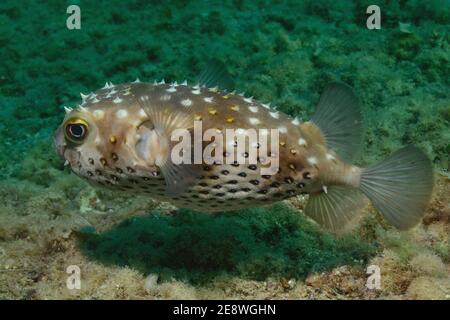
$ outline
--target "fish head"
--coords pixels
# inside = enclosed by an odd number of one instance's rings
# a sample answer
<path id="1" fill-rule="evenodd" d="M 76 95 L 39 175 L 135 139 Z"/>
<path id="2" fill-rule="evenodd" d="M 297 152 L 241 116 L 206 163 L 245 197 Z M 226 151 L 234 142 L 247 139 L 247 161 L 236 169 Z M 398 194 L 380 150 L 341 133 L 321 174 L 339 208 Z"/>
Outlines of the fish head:
<path id="1" fill-rule="evenodd" d="M 106 101 L 73 109 L 69 109 L 62 123 L 55 132 L 54 142 L 57 153 L 61 156 L 76 174 L 90 180 L 98 180 L 96 174 L 102 176 L 102 179 L 118 172 L 131 173 L 142 171 L 155 174 L 156 170 L 155 162 L 160 152 L 160 139 L 150 118 L 137 103 L 130 102 L 119 105 Z"/>

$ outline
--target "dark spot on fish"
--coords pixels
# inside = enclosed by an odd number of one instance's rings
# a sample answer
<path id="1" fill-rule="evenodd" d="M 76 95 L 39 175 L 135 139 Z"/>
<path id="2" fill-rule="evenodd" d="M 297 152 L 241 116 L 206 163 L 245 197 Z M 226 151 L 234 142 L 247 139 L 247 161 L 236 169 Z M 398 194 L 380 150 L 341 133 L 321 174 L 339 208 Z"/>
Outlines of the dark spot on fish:
<path id="1" fill-rule="evenodd" d="M 280 187 L 280 183 L 276 182 L 273 182 L 270 186 L 274 188 L 276 188 Z"/>
<path id="2" fill-rule="evenodd" d="M 150 181 L 150 178 L 146 177 L 142 177 L 143 180 L 146 181 Z"/>
<path id="3" fill-rule="evenodd" d="M 259 185 L 259 180 L 250 180 L 249 182 L 254 185 Z"/>
<path id="4" fill-rule="evenodd" d="M 213 188 L 218 189 L 222 188 L 222 185 L 217 185 L 213 186 Z"/>
<path id="5" fill-rule="evenodd" d="M 303 174 L 303 178 L 308 180 L 311 179 L 310 172 L 304 172 Z"/>
<path id="6" fill-rule="evenodd" d="M 100 161 L 103 166 L 106 166 L 107 164 L 107 162 L 105 158 L 100 158 Z"/>
<path id="7" fill-rule="evenodd" d="M 116 168 L 116 172 L 119 172 L 117 173 L 122 174 L 123 172 L 123 170 L 121 168 L 117 167 Z"/>
<path id="8" fill-rule="evenodd" d="M 244 158 L 248 158 L 249 157 L 249 153 L 248 152 L 244 152 L 243 156 Z"/>
<path id="9" fill-rule="evenodd" d="M 236 184 L 239 182 L 236 180 L 231 180 L 226 183 L 228 184 Z"/>
<path id="10" fill-rule="evenodd" d="M 235 193 L 239 190 L 235 189 L 231 189 L 227 192 L 234 193 Z"/>
<path id="11" fill-rule="evenodd" d="M 95 169 L 95 174 L 99 176 L 103 175 L 102 174 L 102 172 L 101 171 L 97 169 L 96 171 Z"/>
<path id="12" fill-rule="evenodd" d="M 257 168 L 257 166 L 255 165 L 250 165 L 247 167 L 251 170 L 256 170 Z"/>
<path id="13" fill-rule="evenodd" d="M 251 190 L 250 188 L 242 188 L 241 191 L 248 192 L 252 191 Z"/>
<path id="14" fill-rule="evenodd" d="M 135 171 L 133 168 L 129 167 L 126 168 L 129 173 L 134 173 Z"/>
<path id="15" fill-rule="evenodd" d="M 204 182 L 200 182 L 202 183 L 199 183 L 199 186 L 203 187 L 207 187 L 208 185 L 208 184 Z"/>
<path id="16" fill-rule="evenodd" d="M 209 194 L 209 191 L 207 190 L 203 190 L 199 191 L 200 194 L 204 194 L 205 195 Z"/>
<path id="17" fill-rule="evenodd" d="M 203 170 L 206 171 L 210 171 L 211 169 L 211 167 L 207 165 L 205 165 L 204 167 L 203 165 Z"/>
<path id="18" fill-rule="evenodd" d="M 290 196 L 292 196 L 296 194 L 296 191 L 291 189 L 287 191 L 287 194 Z"/>
<path id="19" fill-rule="evenodd" d="M 220 172 L 224 175 L 228 175 L 229 173 L 229 171 L 228 170 L 224 170 Z"/>
<path id="20" fill-rule="evenodd" d="M 215 175 L 211 176 L 210 175 L 210 179 L 217 180 L 219 179 L 219 177 Z"/>
<path id="21" fill-rule="evenodd" d="M 89 157 L 88 162 L 92 165 L 94 165 L 94 159 L 90 158 Z"/>
<path id="22" fill-rule="evenodd" d="M 117 176 L 113 175 L 111 175 L 111 177 L 114 181 L 118 181 L 119 179 Z"/>
<path id="23" fill-rule="evenodd" d="M 240 177 L 245 177 L 248 175 L 244 172 L 242 172 L 238 174 Z"/>
<path id="24" fill-rule="evenodd" d="M 265 189 L 258 191 L 258 194 L 267 194 L 268 191 Z"/>
<path id="25" fill-rule="evenodd" d="M 262 178 L 267 179 L 269 179 L 273 176 L 269 175 L 262 175 Z"/>
<path id="26" fill-rule="evenodd" d="M 237 160 L 234 160 L 233 164 L 231 164 L 232 166 L 237 167 L 239 166 L 239 164 Z"/>
<path id="27" fill-rule="evenodd" d="M 92 177 L 93 175 L 94 174 L 90 171 L 87 171 L 88 176 Z"/>
<path id="28" fill-rule="evenodd" d="M 305 186 L 305 184 L 301 182 L 296 185 L 300 188 L 304 188 Z"/>
<path id="29" fill-rule="evenodd" d="M 112 153 L 111 156 L 111 158 L 114 160 L 112 161 L 117 161 L 118 159 L 118 157 L 116 153 Z"/>

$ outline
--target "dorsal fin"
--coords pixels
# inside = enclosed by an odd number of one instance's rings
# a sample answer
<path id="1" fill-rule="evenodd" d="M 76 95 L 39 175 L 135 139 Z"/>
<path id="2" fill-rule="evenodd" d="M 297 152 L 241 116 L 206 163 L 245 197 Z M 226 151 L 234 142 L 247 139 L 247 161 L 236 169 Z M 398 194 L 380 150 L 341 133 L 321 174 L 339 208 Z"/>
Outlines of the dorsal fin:
<path id="1" fill-rule="evenodd" d="M 335 151 L 342 160 L 350 162 L 360 148 L 362 139 L 362 120 L 359 100 L 354 93 L 350 86 L 342 83 L 332 83 L 325 89 L 320 98 L 316 112 L 311 120 L 315 124 L 321 129 L 325 139 L 327 147 Z"/>
<path id="2" fill-rule="evenodd" d="M 224 89 L 228 91 L 232 91 L 234 86 L 233 80 L 227 70 L 225 64 L 216 59 L 212 59 L 207 62 L 205 67 L 200 74 L 197 80 L 200 85 L 210 88 L 218 86 L 220 89 Z"/>

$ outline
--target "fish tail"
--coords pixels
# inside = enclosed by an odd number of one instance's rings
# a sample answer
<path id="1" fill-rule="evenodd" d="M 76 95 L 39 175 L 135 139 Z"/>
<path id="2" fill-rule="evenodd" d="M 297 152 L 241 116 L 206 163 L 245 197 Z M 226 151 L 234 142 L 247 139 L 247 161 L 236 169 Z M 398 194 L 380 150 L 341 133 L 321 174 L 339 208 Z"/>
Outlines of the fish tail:
<path id="1" fill-rule="evenodd" d="M 397 151 L 384 160 L 368 168 L 362 169 L 359 189 L 370 199 L 373 204 L 382 214 L 387 221 L 399 229 L 403 230 L 411 228 L 419 222 L 423 217 L 433 189 L 433 171 L 431 163 L 427 156 L 418 148 L 411 145 Z"/>

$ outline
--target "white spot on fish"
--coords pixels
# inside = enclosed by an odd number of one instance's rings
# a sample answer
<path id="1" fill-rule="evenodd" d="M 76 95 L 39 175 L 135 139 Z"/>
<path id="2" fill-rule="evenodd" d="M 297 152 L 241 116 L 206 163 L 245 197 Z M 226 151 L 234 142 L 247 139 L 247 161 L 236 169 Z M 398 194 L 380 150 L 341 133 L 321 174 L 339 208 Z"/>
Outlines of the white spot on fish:
<path id="1" fill-rule="evenodd" d="M 327 186 L 323 185 L 322 188 L 326 195 L 328 193 Z"/>
<path id="2" fill-rule="evenodd" d="M 307 159 L 308 163 L 311 165 L 317 165 L 318 162 L 316 157 L 310 157 L 308 158 Z"/>
<path id="3" fill-rule="evenodd" d="M 250 106 L 248 107 L 251 112 L 256 113 L 258 111 L 258 107 L 256 106 Z"/>
<path id="4" fill-rule="evenodd" d="M 291 123 L 295 125 L 299 125 L 300 123 L 300 121 L 297 117 L 293 119 Z"/>
<path id="5" fill-rule="evenodd" d="M 327 159 L 330 160 L 335 160 L 335 157 L 331 154 L 327 153 L 326 156 Z"/>
<path id="6" fill-rule="evenodd" d="M 183 99 L 185 100 L 181 100 L 181 104 L 185 107 L 190 107 L 192 104 L 192 100 L 188 99 Z"/>
<path id="7" fill-rule="evenodd" d="M 94 110 L 93 115 L 96 119 L 103 119 L 104 117 L 104 111 L 102 110 Z"/>
<path id="8" fill-rule="evenodd" d="M 196 90 L 192 90 L 192 94 L 199 95 L 201 93 L 200 89 L 194 89 Z"/>
<path id="9" fill-rule="evenodd" d="M 127 110 L 123 109 L 119 109 L 116 113 L 116 117 L 120 119 L 124 118 L 128 116 L 128 114 Z"/>
<path id="10" fill-rule="evenodd" d="M 112 101 L 117 104 L 117 103 L 121 103 L 123 100 L 119 97 L 118 96 Z"/>
<path id="11" fill-rule="evenodd" d="M 260 124 L 260 120 L 257 118 L 249 118 L 249 120 L 250 124 L 255 125 L 256 125 Z"/>
<path id="12" fill-rule="evenodd" d="M 270 103 L 266 104 L 261 104 L 264 108 L 269 109 L 270 109 Z"/>
<path id="13" fill-rule="evenodd" d="M 248 103 L 252 103 L 253 99 L 253 97 L 248 97 L 250 98 L 244 98 L 243 100 Z"/>
<path id="14" fill-rule="evenodd" d="M 213 97 L 206 97 L 205 96 L 204 101 L 208 103 L 212 103 Z"/>
<path id="15" fill-rule="evenodd" d="M 305 139 L 301 138 L 299 138 L 298 143 L 300 146 L 306 146 L 306 144 L 307 144 Z"/>
<path id="16" fill-rule="evenodd" d="M 177 91 L 178 90 L 174 87 L 176 86 L 171 86 L 170 88 L 166 89 L 166 91 L 172 93 Z"/>
<path id="17" fill-rule="evenodd" d="M 278 129 L 280 133 L 287 133 L 287 128 L 285 127 L 279 127 Z"/>

